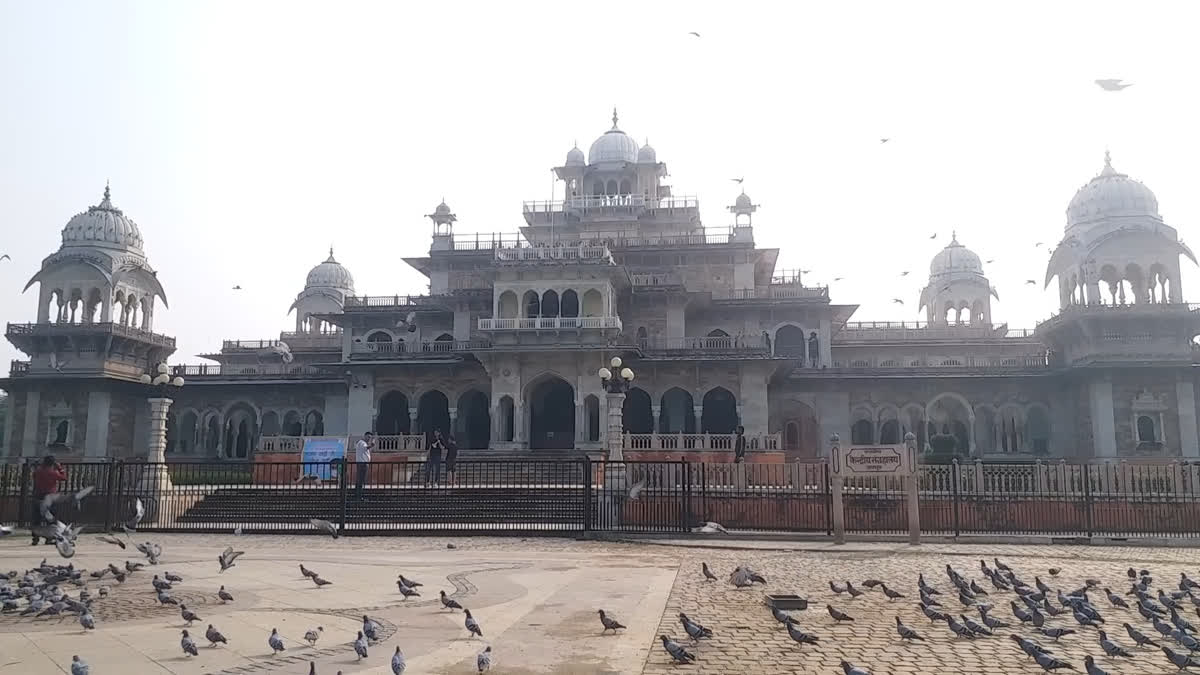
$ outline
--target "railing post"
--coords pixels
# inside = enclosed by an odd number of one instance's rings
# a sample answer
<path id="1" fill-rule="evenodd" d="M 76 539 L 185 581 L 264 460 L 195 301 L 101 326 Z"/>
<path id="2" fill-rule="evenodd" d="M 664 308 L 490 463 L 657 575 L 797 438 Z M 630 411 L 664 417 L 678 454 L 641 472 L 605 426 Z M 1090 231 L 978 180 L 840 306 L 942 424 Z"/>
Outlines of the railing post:
<path id="1" fill-rule="evenodd" d="M 340 507 L 338 528 L 340 533 L 344 532 L 346 527 L 347 519 L 348 483 L 348 476 L 351 464 L 344 456 L 340 464 L 339 478 L 339 487 Z"/>
<path id="2" fill-rule="evenodd" d="M 105 497 L 104 531 L 112 530 L 113 525 L 113 516 L 114 500 L 116 489 L 116 473 L 118 470 L 119 460 L 114 459 L 109 462 L 106 476 Z"/>
<path id="3" fill-rule="evenodd" d="M 957 457 L 951 459 L 951 477 L 953 530 L 955 538 L 960 535 L 960 495 L 959 484 L 961 473 L 960 466 Z"/>
<path id="4" fill-rule="evenodd" d="M 593 526 L 592 522 L 593 518 L 593 477 L 590 457 L 585 454 L 582 460 L 582 466 L 584 486 L 584 503 L 583 526 L 584 532 L 590 532 Z"/>
<path id="5" fill-rule="evenodd" d="M 690 463 L 684 458 L 681 462 L 681 469 L 680 474 L 683 481 L 683 495 L 681 517 L 681 525 L 684 532 L 690 531 L 691 524 L 693 520 L 691 517 L 691 486 Z"/>
<path id="6" fill-rule="evenodd" d="M 31 525 L 31 521 L 26 519 L 26 511 L 30 496 L 30 488 L 31 460 L 26 460 L 21 466 L 18 517 L 18 524 L 23 525 Z"/>
<path id="7" fill-rule="evenodd" d="M 1093 536 L 1093 524 L 1092 499 L 1090 485 L 1090 473 L 1088 470 L 1088 464 L 1082 464 L 1083 472 L 1084 509 L 1085 513 L 1085 527 L 1088 538 Z"/>

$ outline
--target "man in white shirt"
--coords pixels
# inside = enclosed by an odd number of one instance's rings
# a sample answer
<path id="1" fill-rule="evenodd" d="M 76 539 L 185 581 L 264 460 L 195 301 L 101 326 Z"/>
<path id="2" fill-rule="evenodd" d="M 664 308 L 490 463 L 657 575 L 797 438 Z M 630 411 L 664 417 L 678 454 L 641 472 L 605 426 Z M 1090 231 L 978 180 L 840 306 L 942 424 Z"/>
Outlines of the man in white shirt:
<path id="1" fill-rule="evenodd" d="M 359 441 L 355 445 L 355 459 L 357 475 L 356 480 L 356 500 L 361 500 L 363 490 L 369 471 L 369 465 L 371 461 L 371 451 L 375 446 L 375 438 L 373 432 L 367 431 Z"/>

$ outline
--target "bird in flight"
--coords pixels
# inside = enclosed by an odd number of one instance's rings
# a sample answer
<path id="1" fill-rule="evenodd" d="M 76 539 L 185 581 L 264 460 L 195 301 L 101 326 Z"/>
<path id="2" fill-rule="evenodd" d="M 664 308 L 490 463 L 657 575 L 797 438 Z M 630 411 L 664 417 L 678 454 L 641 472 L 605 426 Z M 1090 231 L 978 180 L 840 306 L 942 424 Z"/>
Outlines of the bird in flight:
<path id="1" fill-rule="evenodd" d="M 807 269 L 803 269 L 799 271 L 803 274 L 807 274 L 811 273 L 811 270 Z"/>
<path id="2" fill-rule="evenodd" d="M 1106 91 L 1120 91 L 1132 85 L 1134 83 L 1126 83 L 1118 78 L 1115 79 L 1096 79 L 1094 83 Z"/>
<path id="3" fill-rule="evenodd" d="M 893 303 L 903 305 L 904 301 L 901 299 L 897 298 L 893 298 Z"/>
<path id="4" fill-rule="evenodd" d="M 11 260 L 10 256 L 7 254 L 0 254 L 0 260 Z"/>
<path id="5" fill-rule="evenodd" d="M 880 142 L 881 144 L 885 144 L 889 142 L 890 140 L 890 138 L 880 138 Z"/>
<path id="6" fill-rule="evenodd" d="M 1024 282 L 1028 285 L 1035 285 L 1037 284 L 1036 280 L 1030 279 L 1029 279 Z"/>
<path id="7" fill-rule="evenodd" d="M 236 285 L 231 289 L 234 290 L 242 290 L 242 288 L 240 285 Z"/>
<path id="8" fill-rule="evenodd" d="M 907 271 L 902 271 L 904 272 L 901 272 L 900 276 L 906 276 L 911 272 Z"/>
<path id="9" fill-rule="evenodd" d="M 690 33 L 689 31 L 689 35 L 699 38 L 701 37 L 700 33 L 699 33 L 695 31 L 691 31 Z"/>
<path id="10" fill-rule="evenodd" d="M 991 264 L 993 263 L 995 259 L 989 259 L 984 262 L 987 264 Z"/>
<path id="11" fill-rule="evenodd" d="M 844 279 L 844 277 L 837 277 L 832 280 L 836 282 Z"/>
<path id="12" fill-rule="evenodd" d="M 1035 248 L 1043 246 L 1045 244 L 1042 242 L 1036 242 L 1035 244 Z"/>
<path id="13" fill-rule="evenodd" d="M 744 179 L 744 177 L 740 177 L 738 178 L 731 178 L 731 182 L 732 181 L 739 184 L 739 185 L 743 183 Z"/>
<path id="14" fill-rule="evenodd" d="M 937 238 L 937 233 L 935 232 L 928 238 L 931 240 L 933 240 Z"/>

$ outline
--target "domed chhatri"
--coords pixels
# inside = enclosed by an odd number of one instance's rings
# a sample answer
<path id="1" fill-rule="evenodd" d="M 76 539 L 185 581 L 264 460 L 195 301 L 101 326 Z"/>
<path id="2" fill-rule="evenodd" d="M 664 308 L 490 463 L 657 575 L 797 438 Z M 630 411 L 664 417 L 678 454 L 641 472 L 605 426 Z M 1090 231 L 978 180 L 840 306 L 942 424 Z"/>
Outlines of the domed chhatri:
<path id="1" fill-rule="evenodd" d="M 647 142 L 646 144 L 642 146 L 638 152 L 637 162 L 641 164 L 653 164 L 657 163 L 657 158 L 655 149 Z"/>
<path id="2" fill-rule="evenodd" d="M 954 232 L 951 241 L 944 249 L 934 256 L 930 264 L 930 276 L 937 276 L 954 273 L 966 273 L 983 274 L 983 267 L 979 256 L 958 242 Z"/>
<path id="3" fill-rule="evenodd" d="M 588 156 L 588 163 L 593 165 L 604 162 L 625 162 L 634 163 L 638 162 L 639 146 L 634 140 L 618 128 L 617 124 L 618 120 L 617 112 L 614 107 L 612 128 L 593 142 L 589 149 Z"/>
<path id="4" fill-rule="evenodd" d="M 581 149 L 580 150 L 577 144 L 567 153 L 565 164 L 565 166 L 572 167 L 583 167 L 586 163 L 586 159 Z"/>
<path id="5" fill-rule="evenodd" d="M 101 203 L 73 216 L 62 230 L 62 243 L 64 247 L 95 246 L 107 248 L 130 249 L 140 253 L 143 246 L 143 239 L 135 222 L 126 216 L 112 204 L 110 188 L 106 185 Z"/>
<path id="6" fill-rule="evenodd" d="M 1105 151 L 1105 166 L 1099 174 L 1076 192 L 1067 209 L 1067 228 L 1089 225 L 1110 218 L 1147 217 L 1161 221 L 1156 196 L 1148 187 L 1113 168 L 1110 155 Z"/>
<path id="7" fill-rule="evenodd" d="M 306 279 L 306 288 L 329 288 L 341 290 L 353 295 L 354 287 L 353 278 L 349 270 L 335 260 L 332 247 L 331 246 L 328 258 L 324 261 L 310 270 Z"/>

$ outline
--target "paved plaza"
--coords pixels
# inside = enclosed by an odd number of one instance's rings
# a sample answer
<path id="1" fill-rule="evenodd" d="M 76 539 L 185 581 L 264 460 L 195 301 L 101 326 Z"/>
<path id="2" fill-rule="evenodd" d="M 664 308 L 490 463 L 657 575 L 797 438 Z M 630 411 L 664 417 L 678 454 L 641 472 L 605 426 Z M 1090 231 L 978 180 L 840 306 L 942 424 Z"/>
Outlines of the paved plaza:
<path id="1" fill-rule="evenodd" d="M 310 660 L 320 675 L 387 674 L 392 653 L 398 644 L 408 658 L 408 673 L 475 673 L 475 655 L 488 644 L 494 649 L 494 673 L 839 673 L 842 658 L 879 675 L 933 673 L 998 674 L 1042 672 L 1000 631 L 998 636 L 970 641 L 953 637 L 944 625 L 933 625 L 916 609 L 916 573 L 943 590 L 943 605 L 959 608 L 944 571 L 946 563 L 991 588 L 979 572 L 979 559 L 998 556 L 1029 581 L 1036 573 L 1053 586 L 1070 590 L 1095 577 L 1121 594 L 1129 587 L 1124 571 L 1130 566 L 1152 570 L 1156 587 L 1174 590 L 1181 571 L 1200 578 L 1200 549 L 1176 548 L 1019 546 L 787 543 L 720 539 L 615 543 L 546 538 L 365 537 L 173 535 L 142 534 L 139 538 L 162 544 L 161 565 L 130 574 L 125 583 L 88 580 L 93 596 L 105 585 L 110 592 L 92 603 L 98 629 L 85 634 L 73 616 L 65 619 L 0 616 L 0 675 L 69 673 L 73 653 L 90 663 L 93 675 L 308 673 Z M 1067 615 L 1049 618 L 1048 625 L 1080 629 L 1057 642 L 1022 629 L 1082 672 L 1084 655 L 1092 654 L 1109 674 L 1148 675 L 1178 671 L 1150 646 L 1118 664 L 1102 656 L 1094 629 L 1081 628 Z M 797 646 L 763 606 L 763 593 L 797 593 L 810 598 L 809 610 L 795 613 L 803 629 L 820 636 L 820 646 Z M 177 608 L 158 605 L 149 579 L 170 571 L 185 578 L 170 592 L 202 618 L 190 630 L 199 645 L 199 657 L 184 657 L 178 645 L 183 622 Z M 713 630 L 715 636 L 694 647 L 696 665 L 672 666 L 656 637 L 661 632 L 688 643 L 676 617 L 680 610 Z M 131 547 L 124 551 L 84 534 L 73 563 L 88 570 L 144 559 Z M 31 548 L 23 536 L 0 539 L 0 570 L 26 570 L 43 560 L 62 562 L 52 547 Z M 1107 618 L 1110 638 L 1134 648 L 1120 623 L 1127 621 L 1156 637 L 1149 623 L 1130 610 L 1111 609 L 1101 594 L 1093 599 Z M 860 582 L 879 578 L 909 597 L 891 602 L 877 589 L 855 599 L 829 591 L 828 580 Z M 360 663 L 350 645 L 365 613 L 381 625 L 381 639 Z M 485 638 L 471 638 L 463 626 L 463 613 L 441 610 L 438 590 L 449 593 L 479 619 Z M 738 590 L 724 581 L 735 565 L 747 565 L 766 577 L 768 585 Z M 901 644 L 893 627 L 896 615 L 927 638 L 927 643 Z M 616 635 L 601 635 L 596 609 L 606 609 L 629 628 Z M 394 582 L 399 573 L 423 583 L 422 597 L 404 600 Z M 230 544 L 246 552 L 232 569 L 218 573 L 217 553 Z M 1012 593 L 993 593 L 994 616 L 1015 623 L 1007 606 Z M 854 617 L 855 622 L 835 625 L 823 608 L 829 602 Z M 230 642 L 212 649 L 202 637 L 211 622 Z M 300 562 L 333 583 L 320 589 L 298 572 Z M 277 627 L 288 650 L 273 657 L 266 638 Z M 315 648 L 303 642 L 304 633 L 317 626 L 325 628 Z M 705 581 L 699 562 L 707 561 L 722 581 Z M 222 584 L 236 597 L 223 605 L 216 593 Z M 1050 566 L 1063 569 L 1056 580 L 1045 574 Z M 1190 602 L 1186 614 L 1200 624 Z"/>

